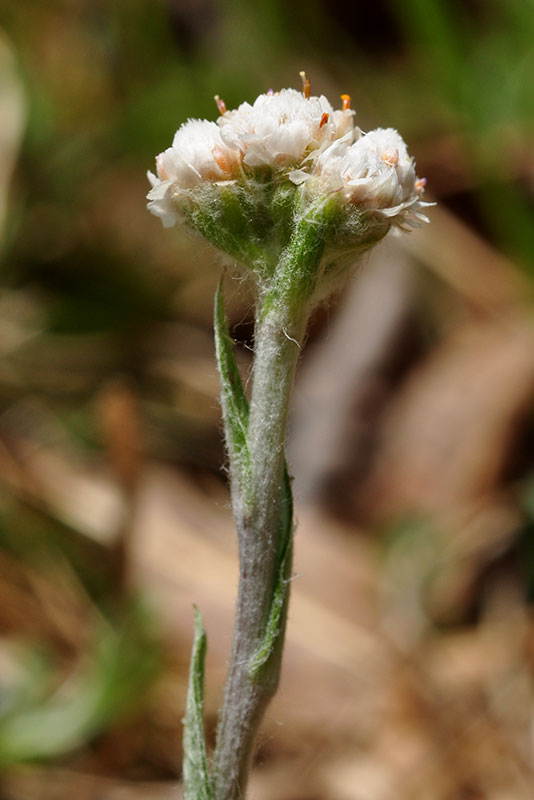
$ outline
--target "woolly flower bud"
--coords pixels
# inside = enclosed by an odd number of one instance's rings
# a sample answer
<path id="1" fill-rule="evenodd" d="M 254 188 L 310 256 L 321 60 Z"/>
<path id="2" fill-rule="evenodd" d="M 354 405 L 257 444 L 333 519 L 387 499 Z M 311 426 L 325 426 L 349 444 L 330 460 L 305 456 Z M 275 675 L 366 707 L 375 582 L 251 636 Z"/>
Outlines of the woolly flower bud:
<path id="1" fill-rule="evenodd" d="M 310 96 L 309 82 L 303 72 L 303 92 L 289 89 L 261 94 L 252 105 L 246 102 L 234 110 L 227 110 L 221 98 L 215 97 L 220 114 L 218 121 L 190 120 L 176 132 L 172 146 L 156 158 L 156 175 L 148 173 L 152 188 L 148 195 L 150 212 L 161 218 L 164 226 L 172 226 L 179 219 L 228 254 L 258 269 L 258 264 L 274 263 L 277 251 L 286 246 L 299 219 L 310 207 L 331 199 L 337 209 L 336 245 L 340 250 L 361 249 L 361 245 L 387 233 L 393 227 L 408 230 L 426 218 L 420 209 L 429 204 L 421 200 L 425 181 L 417 178 L 414 164 L 400 135 L 393 129 L 378 129 L 362 135 L 354 120 L 349 95 L 342 95 L 342 109 L 334 110 L 325 96 Z"/>
<path id="2" fill-rule="evenodd" d="M 314 174 L 317 181 L 314 191 L 340 191 L 348 202 L 368 211 L 375 211 L 389 218 L 392 223 L 400 227 L 417 225 L 417 220 L 429 221 L 419 209 L 430 204 L 420 201 L 425 181 L 417 179 L 413 159 L 409 156 L 405 143 L 396 130 L 379 128 L 364 135 L 349 147 L 344 141 L 335 142 L 318 157 Z"/>
<path id="3" fill-rule="evenodd" d="M 223 182 L 234 179 L 239 169 L 240 160 L 237 152 L 228 148 L 221 139 L 220 131 L 216 123 L 203 120 L 192 119 L 183 125 L 175 134 L 172 146 L 156 157 L 156 176 L 149 171 L 148 176 L 153 188 L 148 195 L 149 202 L 148 208 L 155 215 L 161 217 L 164 226 L 169 227 L 175 224 L 178 218 L 177 211 L 177 202 L 181 194 L 205 182 Z"/>
<path id="4" fill-rule="evenodd" d="M 252 106 L 245 102 L 234 111 L 225 111 L 218 120 L 223 141 L 230 147 L 240 151 L 244 164 L 250 167 L 263 167 L 279 168 L 288 165 L 296 165 L 315 151 L 320 151 L 339 135 L 353 130 L 351 109 L 335 112 L 325 96 L 309 97 L 293 89 L 284 89 L 279 92 L 260 95 Z"/>

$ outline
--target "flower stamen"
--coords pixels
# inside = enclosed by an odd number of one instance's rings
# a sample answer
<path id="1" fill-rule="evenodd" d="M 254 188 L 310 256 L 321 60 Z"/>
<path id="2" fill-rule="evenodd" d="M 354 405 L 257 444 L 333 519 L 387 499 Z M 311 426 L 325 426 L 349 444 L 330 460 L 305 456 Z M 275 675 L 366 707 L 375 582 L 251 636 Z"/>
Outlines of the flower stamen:
<path id="1" fill-rule="evenodd" d="M 214 98 L 217 108 L 221 116 L 225 114 L 227 110 L 227 108 L 224 100 L 217 95 L 215 95 Z"/>
<path id="2" fill-rule="evenodd" d="M 321 128 L 328 122 L 329 118 L 329 114 L 326 112 L 324 112 L 322 116 L 320 121 L 319 128 Z"/>
<path id="3" fill-rule="evenodd" d="M 397 148 L 391 150 L 387 150 L 382 154 L 381 158 L 383 162 L 387 165 L 391 167 L 397 167 L 399 160 L 399 154 Z"/>
<path id="4" fill-rule="evenodd" d="M 342 101 L 342 110 L 345 111 L 350 109 L 351 105 L 351 99 L 350 95 L 346 94 L 342 94 L 340 97 Z"/>
<path id="5" fill-rule="evenodd" d="M 163 165 L 163 152 L 156 157 L 156 169 L 158 177 L 162 180 L 169 180 L 169 177 Z"/>
<path id="6" fill-rule="evenodd" d="M 227 152 L 225 152 L 220 146 L 216 145 L 212 149 L 212 154 L 214 159 L 216 163 L 223 172 L 227 173 L 231 172 L 232 163 Z"/>
<path id="7" fill-rule="evenodd" d="M 310 99 L 311 89 L 311 84 L 309 80 L 306 75 L 305 71 L 300 71 L 299 74 L 301 78 L 302 82 L 302 91 L 306 99 Z"/>
<path id="8" fill-rule="evenodd" d="M 423 177 L 423 178 L 418 179 L 415 183 L 415 190 L 417 193 L 421 193 L 424 191 L 427 181 L 427 179 Z"/>

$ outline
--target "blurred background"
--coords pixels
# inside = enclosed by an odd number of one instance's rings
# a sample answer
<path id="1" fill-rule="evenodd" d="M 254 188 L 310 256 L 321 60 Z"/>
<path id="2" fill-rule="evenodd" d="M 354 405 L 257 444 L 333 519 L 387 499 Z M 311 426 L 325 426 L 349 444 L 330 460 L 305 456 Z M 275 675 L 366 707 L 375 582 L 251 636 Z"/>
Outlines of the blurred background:
<path id="1" fill-rule="evenodd" d="M 362 130 L 391 126 L 400 130 L 428 183 L 431 224 L 403 238 L 388 238 L 358 270 L 349 286 L 314 316 L 295 391 L 289 459 L 295 482 L 298 525 L 292 601 L 282 685 L 265 721 L 251 783 L 251 800 L 528 800 L 534 796 L 533 750 L 534 578 L 534 374 L 532 168 L 534 6 L 530 0 L 378 0 L 367 4 L 342 0 L 134 0 L 4 0 L 0 10 L 0 796 L 1 800 L 168 800 L 181 797 L 181 727 L 192 633 L 192 603 L 202 608 L 208 633 L 206 724 L 212 741 L 231 639 L 237 565 L 224 462 L 211 322 L 213 296 L 222 266 L 216 254 L 177 229 L 166 230 L 145 210 L 146 174 L 186 117 L 216 118 L 215 92 L 232 107 L 272 87 L 300 86 L 298 71 L 305 68 L 315 94 L 350 94 Z M 226 292 L 239 361 L 247 375 L 253 333 L 249 299 L 240 281 L 228 276 Z"/>

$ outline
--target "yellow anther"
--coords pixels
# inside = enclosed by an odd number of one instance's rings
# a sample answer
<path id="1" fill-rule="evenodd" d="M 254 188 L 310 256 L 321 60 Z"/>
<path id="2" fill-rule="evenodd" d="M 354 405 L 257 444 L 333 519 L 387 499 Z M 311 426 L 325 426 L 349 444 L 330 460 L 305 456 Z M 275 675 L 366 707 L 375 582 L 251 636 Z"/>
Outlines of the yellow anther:
<path id="1" fill-rule="evenodd" d="M 305 71 L 300 71 L 299 75 L 300 75 L 302 82 L 302 90 L 304 95 L 306 99 L 310 99 L 311 86 L 310 82 L 306 75 Z"/>
<path id="2" fill-rule="evenodd" d="M 342 110 L 344 111 L 350 109 L 351 99 L 350 95 L 346 94 L 342 94 L 341 96 L 342 104 Z"/>
<path id="3" fill-rule="evenodd" d="M 394 167 L 398 166 L 399 156 L 398 150 L 395 147 L 393 150 L 385 151 L 381 157 L 383 162 L 389 166 Z"/>
<path id="4" fill-rule="evenodd" d="M 219 95 L 215 95 L 214 98 L 218 110 L 221 115 L 225 114 L 227 110 L 225 102 L 222 98 L 219 97 Z"/>
<path id="5" fill-rule="evenodd" d="M 322 116 L 320 121 L 319 128 L 321 128 L 327 123 L 329 118 L 329 115 L 326 111 Z"/>
<path id="6" fill-rule="evenodd" d="M 223 150 L 220 146 L 216 145 L 212 148 L 212 154 L 214 159 L 216 163 L 223 172 L 226 173 L 231 171 L 231 167 L 232 165 L 228 153 Z"/>

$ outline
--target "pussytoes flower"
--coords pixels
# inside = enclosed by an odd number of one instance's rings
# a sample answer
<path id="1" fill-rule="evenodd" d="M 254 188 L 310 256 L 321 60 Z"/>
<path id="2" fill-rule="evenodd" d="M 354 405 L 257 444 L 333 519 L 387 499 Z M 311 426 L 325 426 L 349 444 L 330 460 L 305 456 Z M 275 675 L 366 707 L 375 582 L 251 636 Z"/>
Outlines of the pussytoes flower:
<path id="1" fill-rule="evenodd" d="M 322 218 L 327 204 L 332 246 L 336 253 L 360 253 L 374 244 L 391 229 L 409 230 L 427 219 L 421 210 L 429 204 L 422 201 L 425 181 L 416 177 L 415 165 L 400 134 L 392 128 L 379 128 L 363 134 L 356 125 L 349 95 L 341 95 L 342 107 L 335 110 L 325 96 L 311 96 L 309 82 L 303 75 L 303 92 L 289 89 L 262 94 L 251 104 L 244 102 L 234 110 L 228 110 L 223 100 L 215 98 L 220 115 L 217 121 L 189 120 L 177 130 L 172 146 L 156 157 L 156 174 L 148 173 L 152 188 L 148 195 L 148 208 L 168 227 L 180 220 L 226 253 L 257 271 L 268 270 L 288 243 L 300 220 L 317 212 Z"/>
<path id="2" fill-rule="evenodd" d="M 205 182 L 223 182 L 234 179 L 239 170 L 240 160 L 237 152 L 227 147 L 221 138 L 219 128 L 216 123 L 210 121 L 190 119 L 177 130 L 172 146 L 156 157 L 156 175 L 149 171 L 148 176 L 153 188 L 148 195 L 149 202 L 148 208 L 155 215 L 161 217 L 164 227 L 170 227 L 177 222 L 180 197 L 185 192 Z"/>
<path id="3" fill-rule="evenodd" d="M 254 356 L 249 393 L 242 383 L 225 314 L 222 279 L 216 294 L 214 313 L 216 353 L 221 381 L 221 398 L 234 514 L 237 521 L 241 575 L 238 604 L 240 609 L 213 759 L 208 759 L 203 732 L 203 676 L 206 641 L 201 619 L 197 616 L 185 720 L 183 776 L 185 800 L 216 796 L 226 799 L 245 796 L 248 770 L 256 729 L 278 683 L 289 597 L 293 532 L 291 482 L 284 456 L 291 385 L 312 309 L 338 287 L 360 258 L 391 231 L 408 230 L 427 218 L 422 214 L 424 182 L 416 177 L 415 164 L 398 132 L 390 127 L 362 133 L 355 123 L 349 95 L 341 95 L 341 107 L 335 110 L 325 96 L 311 96 L 309 81 L 302 72 L 303 90 L 266 91 L 251 104 L 246 101 L 231 111 L 217 95 L 218 122 L 190 119 L 176 131 L 172 146 L 157 156 L 155 174 L 150 172 L 149 210 L 170 227 L 178 221 L 232 260 L 247 267 L 254 308 Z"/>
<path id="4" fill-rule="evenodd" d="M 285 89 L 275 93 L 271 92 L 260 95 L 252 105 L 245 102 L 233 111 L 225 111 L 218 120 L 223 140 L 227 145 L 240 152 L 244 164 L 250 167 L 270 167 L 275 169 L 289 165 L 296 166 L 323 149 L 340 134 L 344 134 L 353 129 L 352 114 L 350 110 L 335 112 L 325 96 L 309 97 L 293 89 Z"/>
<path id="5" fill-rule="evenodd" d="M 391 219 L 392 223 L 402 228 L 417 226 L 417 221 L 429 221 L 420 209 L 430 204 L 423 202 L 421 198 L 426 182 L 416 176 L 414 160 L 409 156 L 405 143 L 396 130 L 379 128 L 361 136 L 358 140 L 349 146 L 343 141 L 335 142 L 318 157 L 313 176 L 317 178 L 319 191 L 340 191 L 348 202 L 361 208 L 379 213 Z"/>

